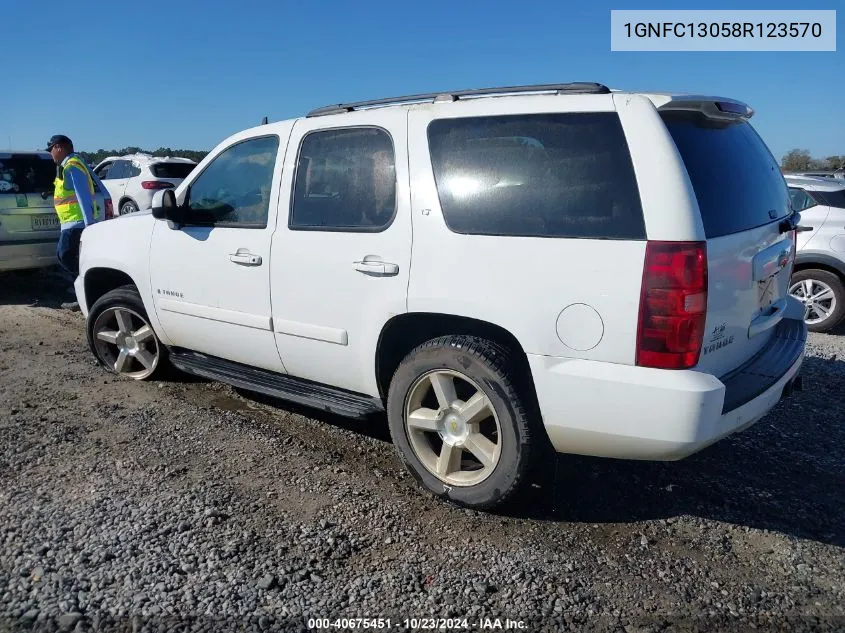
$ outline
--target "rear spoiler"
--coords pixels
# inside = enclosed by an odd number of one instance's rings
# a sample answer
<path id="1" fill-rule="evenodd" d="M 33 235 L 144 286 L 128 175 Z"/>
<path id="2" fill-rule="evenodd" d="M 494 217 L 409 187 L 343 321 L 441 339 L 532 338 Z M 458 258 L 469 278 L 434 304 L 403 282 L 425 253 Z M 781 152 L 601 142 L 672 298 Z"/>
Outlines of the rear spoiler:
<path id="1" fill-rule="evenodd" d="M 655 104 L 659 111 L 676 110 L 699 111 L 710 118 L 726 120 L 734 120 L 738 119 L 749 120 L 754 114 L 754 110 L 746 104 L 740 101 L 726 98 L 716 97 L 685 96 L 672 97 L 662 105 Z"/>
<path id="2" fill-rule="evenodd" d="M 619 90 L 611 89 L 611 93 L 619 93 L 636 94 L 648 98 L 659 111 L 677 110 L 698 111 L 712 118 L 725 120 L 750 119 L 754 114 L 754 110 L 745 103 L 734 99 L 716 96 L 651 92 L 633 93 Z"/>

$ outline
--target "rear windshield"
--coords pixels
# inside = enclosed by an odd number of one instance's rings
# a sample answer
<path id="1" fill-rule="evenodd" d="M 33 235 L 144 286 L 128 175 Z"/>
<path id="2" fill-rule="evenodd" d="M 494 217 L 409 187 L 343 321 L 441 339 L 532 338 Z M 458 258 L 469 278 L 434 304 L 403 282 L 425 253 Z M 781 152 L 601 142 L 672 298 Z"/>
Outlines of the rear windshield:
<path id="1" fill-rule="evenodd" d="M 428 133 L 432 165 L 441 206 L 447 226 L 457 233 L 510 236 L 616 239 L 645 239 L 645 228 L 637 184 L 623 131 L 617 113 L 569 113 L 495 116 L 435 120 L 429 124 Z"/>
<path id="2" fill-rule="evenodd" d="M 53 191 L 56 174 L 56 166 L 52 160 L 24 154 L 0 154 L 0 194 L 7 193 L 21 193 L 25 194 L 40 193 L 46 191 Z"/>
<path id="3" fill-rule="evenodd" d="M 845 209 L 845 189 L 830 191 L 814 191 L 808 192 L 819 204 L 837 208 Z"/>
<path id="4" fill-rule="evenodd" d="M 184 179 L 193 169 L 195 165 L 187 163 L 156 163 L 151 166 L 151 169 L 154 176 L 158 178 L 179 179 Z"/>
<path id="5" fill-rule="evenodd" d="M 761 226 L 790 214 L 790 197 L 779 166 L 762 140 L 748 122 L 742 121 L 731 122 L 717 121 L 695 112 L 665 112 L 661 115 L 683 159 L 698 201 L 706 236 L 712 238 L 737 233 Z"/>

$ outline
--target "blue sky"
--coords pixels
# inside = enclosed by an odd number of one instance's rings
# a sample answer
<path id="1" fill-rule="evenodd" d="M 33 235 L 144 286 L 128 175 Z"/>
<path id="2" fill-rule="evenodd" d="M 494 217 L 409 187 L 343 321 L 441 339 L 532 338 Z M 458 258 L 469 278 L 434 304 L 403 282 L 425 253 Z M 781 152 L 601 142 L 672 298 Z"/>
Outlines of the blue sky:
<path id="1" fill-rule="evenodd" d="M 429 0 L 402 5 L 401 0 L 300 2 L 250 0 L 189 2 L 147 0 L 143 3 L 91 2 L 89 12 L 73 10 L 84 2 L 45 3 L 15 0 L 4 7 L 3 47 L 6 64 L 0 97 L 0 147 L 39 148 L 54 133 L 67 133 L 81 150 L 130 146 L 210 149 L 231 133 L 258 123 L 265 114 L 272 120 L 301 115 L 311 108 L 338 102 L 454 88 L 595 80 L 616 88 L 705 92 L 743 99 L 757 110 L 753 122 L 778 158 L 792 147 L 808 148 L 815 157 L 845 152 L 845 43 L 839 37 L 838 52 L 794 53 L 674 52 L 670 53 L 610 52 L 610 10 L 696 8 L 681 0 L 618 1 L 592 0 L 453 1 Z M 741 5 L 721 0 L 708 0 L 700 9 L 838 9 L 837 31 L 844 33 L 845 4 L 839 0 L 816 1 L 748 0 Z M 68 28 L 64 47 L 60 24 Z"/>

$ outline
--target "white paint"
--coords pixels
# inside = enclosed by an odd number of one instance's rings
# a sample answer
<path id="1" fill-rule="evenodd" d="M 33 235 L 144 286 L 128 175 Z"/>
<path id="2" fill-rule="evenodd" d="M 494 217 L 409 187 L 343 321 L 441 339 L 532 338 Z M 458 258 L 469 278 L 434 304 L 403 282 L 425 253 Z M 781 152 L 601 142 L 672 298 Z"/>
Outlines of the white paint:
<path id="1" fill-rule="evenodd" d="M 600 314 L 592 307 L 582 303 L 568 305 L 558 316 L 556 327 L 556 332 L 562 343 L 572 350 L 579 351 L 587 351 L 596 347 L 602 339 L 604 332 L 604 325 Z"/>

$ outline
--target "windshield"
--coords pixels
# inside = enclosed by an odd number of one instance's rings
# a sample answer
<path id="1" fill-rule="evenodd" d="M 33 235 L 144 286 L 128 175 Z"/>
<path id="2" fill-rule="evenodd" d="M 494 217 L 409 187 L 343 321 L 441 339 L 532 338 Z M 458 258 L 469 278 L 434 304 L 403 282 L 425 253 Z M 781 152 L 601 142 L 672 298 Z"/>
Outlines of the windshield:
<path id="1" fill-rule="evenodd" d="M 15 193 L 30 194 L 53 190 L 56 171 L 56 166 L 50 159 L 42 158 L 36 155 L 0 153 L 0 193 Z"/>

